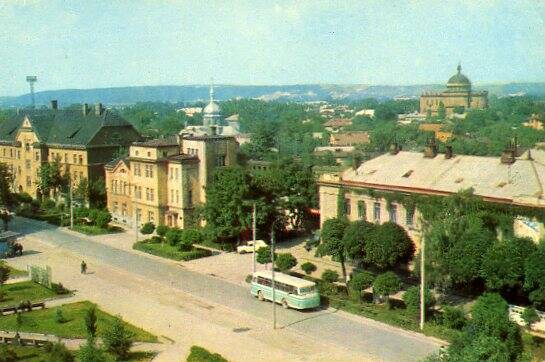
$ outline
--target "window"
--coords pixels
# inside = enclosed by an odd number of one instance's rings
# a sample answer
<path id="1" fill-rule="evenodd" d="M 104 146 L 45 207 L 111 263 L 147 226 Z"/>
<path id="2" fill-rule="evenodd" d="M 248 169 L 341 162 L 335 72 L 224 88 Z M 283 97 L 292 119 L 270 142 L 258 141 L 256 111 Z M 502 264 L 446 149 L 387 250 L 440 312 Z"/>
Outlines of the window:
<path id="1" fill-rule="evenodd" d="M 137 207 L 135 214 L 136 219 L 136 223 L 139 224 L 142 218 L 142 210 L 138 208 Z"/>
<path id="2" fill-rule="evenodd" d="M 154 201 L 154 189 L 150 189 L 150 201 Z"/>
<path id="3" fill-rule="evenodd" d="M 171 203 L 174 203 L 174 190 L 171 190 L 171 196 L 170 194 L 171 198 Z"/>
<path id="4" fill-rule="evenodd" d="M 80 181 L 83 180 L 84 176 L 83 177 L 83 173 L 81 170 L 79 173 L 79 179 Z"/>
<path id="5" fill-rule="evenodd" d="M 3 157 L 7 156 L 6 155 L 6 150 L 7 149 L 3 148 Z"/>
<path id="6" fill-rule="evenodd" d="M 29 176 L 27 176 L 26 179 L 26 185 L 27 187 L 31 187 L 32 185 L 31 177 Z"/>
<path id="7" fill-rule="evenodd" d="M 64 153 L 64 163 L 68 163 L 68 154 L 66 153 Z"/>
<path id="8" fill-rule="evenodd" d="M 25 169 L 27 170 L 31 169 L 31 161 L 29 160 L 25 160 Z"/>
<path id="9" fill-rule="evenodd" d="M 175 191 L 176 195 L 176 203 L 179 203 L 179 191 L 177 190 Z"/>
<path id="10" fill-rule="evenodd" d="M 179 170 L 178 168 L 175 168 L 175 180 L 178 180 Z"/>
<path id="11" fill-rule="evenodd" d="M 188 190 L 187 199 L 188 199 L 187 202 L 188 206 L 192 206 L 193 202 L 192 197 L 192 190 Z"/>
<path id="12" fill-rule="evenodd" d="M 344 203 L 344 214 L 346 215 L 350 215 L 351 213 L 351 203 L 350 199 L 345 198 Z"/>
<path id="13" fill-rule="evenodd" d="M 125 195 L 129 195 L 128 193 L 129 189 L 128 184 L 127 182 L 124 182 L 123 187 L 123 194 Z"/>
<path id="14" fill-rule="evenodd" d="M 83 163 L 83 156 L 81 155 L 79 155 L 79 164 L 82 165 Z"/>
<path id="15" fill-rule="evenodd" d="M 38 161 L 40 160 L 40 157 L 39 152 L 35 152 L 35 160 Z"/>
<path id="16" fill-rule="evenodd" d="M 30 151 L 30 143 L 25 143 L 25 151 L 28 152 Z"/>
<path id="17" fill-rule="evenodd" d="M 364 201 L 358 201 L 358 218 L 364 220 L 366 219 L 366 206 Z"/>
<path id="18" fill-rule="evenodd" d="M 76 164 L 77 162 L 77 155 L 75 154 L 73 154 L 73 164 Z"/>
<path id="19" fill-rule="evenodd" d="M 141 174 L 140 164 L 139 163 L 135 163 L 134 166 L 134 175 L 136 176 L 140 176 Z"/>
<path id="20" fill-rule="evenodd" d="M 147 157 L 151 157 L 151 152 L 148 151 L 147 153 Z"/>
<path id="21" fill-rule="evenodd" d="M 154 222 L 154 212 L 152 211 L 148 211 L 148 222 Z"/>
<path id="22" fill-rule="evenodd" d="M 374 205 L 374 221 L 376 222 L 380 222 L 381 215 L 380 214 L 381 208 L 381 204 L 379 202 L 375 202 Z"/>
<path id="23" fill-rule="evenodd" d="M 149 188 L 147 188 L 145 189 L 146 195 L 146 199 L 148 202 L 150 198 L 149 193 Z"/>
<path id="24" fill-rule="evenodd" d="M 149 177 L 152 178 L 153 178 L 153 166 L 151 165 L 149 165 Z"/>
<path id="25" fill-rule="evenodd" d="M 406 212 L 406 224 L 408 227 L 412 227 L 414 224 L 414 216 L 415 210 L 413 209 L 407 209 Z"/>
<path id="26" fill-rule="evenodd" d="M 10 149 L 10 157 L 13 158 L 13 149 Z"/>
<path id="27" fill-rule="evenodd" d="M 117 180 L 113 180 L 112 183 L 112 192 L 113 194 L 117 194 Z"/>
<path id="28" fill-rule="evenodd" d="M 135 150 L 135 156 L 139 156 L 139 151 L 137 150 Z"/>
<path id="29" fill-rule="evenodd" d="M 113 213 L 117 213 L 118 211 L 118 202 L 113 202 Z"/>
<path id="30" fill-rule="evenodd" d="M 16 158 L 19 159 L 20 159 L 20 150 L 17 150 L 16 153 Z"/>
<path id="31" fill-rule="evenodd" d="M 390 204 L 389 213 L 389 217 L 391 222 L 393 223 L 397 223 L 397 205 L 393 204 Z"/>
<path id="32" fill-rule="evenodd" d="M 226 155 L 218 155 L 216 159 L 216 166 L 220 167 L 225 166 Z"/>
<path id="33" fill-rule="evenodd" d="M 126 216 L 127 214 L 127 205 L 128 204 L 124 203 L 122 205 L 122 216 Z"/>

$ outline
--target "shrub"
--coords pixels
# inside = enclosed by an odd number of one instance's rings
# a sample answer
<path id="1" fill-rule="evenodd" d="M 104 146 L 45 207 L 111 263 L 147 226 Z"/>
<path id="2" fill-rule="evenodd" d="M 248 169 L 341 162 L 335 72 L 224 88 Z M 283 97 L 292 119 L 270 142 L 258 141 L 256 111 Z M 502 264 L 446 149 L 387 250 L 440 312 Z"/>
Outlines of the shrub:
<path id="1" fill-rule="evenodd" d="M 71 292 L 66 288 L 64 287 L 62 283 L 51 283 L 51 289 L 58 295 L 63 295 L 68 294 Z"/>
<path id="2" fill-rule="evenodd" d="M 317 270 L 317 269 L 316 265 L 310 262 L 306 262 L 301 265 L 301 269 L 308 275 L 309 275 L 313 272 Z"/>
<path id="3" fill-rule="evenodd" d="M 203 257 L 207 257 L 212 255 L 212 251 L 205 249 L 196 249 L 189 251 L 182 254 L 180 258 L 181 261 L 188 261 L 201 258 Z"/>
<path id="4" fill-rule="evenodd" d="M 96 342 L 94 338 L 88 338 L 85 344 L 80 347 L 77 353 L 77 358 L 78 362 L 108 362 L 115 360 L 101 348 L 97 346 Z"/>
<path id="5" fill-rule="evenodd" d="M 55 312 L 55 319 L 56 323 L 62 324 L 63 323 L 66 321 L 62 312 L 62 310 L 61 308 L 57 308 Z"/>
<path id="6" fill-rule="evenodd" d="M 51 199 L 47 199 L 43 201 L 40 206 L 41 206 L 41 208 L 45 210 L 49 210 L 55 208 L 55 201 Z"/>
<path id="7" fill-rule="evenodd" d="M 74 362 L 74 357 L 70 351 L 66 347 L 63 343 L 56 342 L 54 343 L 47 343 L 44 348 L 47 355 L 47 361 L 58 362 Z"/>
<path id="8" fill-rule="evenodd" d="M 464 312 L 462 309 L 448 306 L 444 306 L 442 313 L 441 321 L 444 326 L 451 329 L 462 330 L 466 324 L 467 320 Z"/>
<path id="9" fill-rule="evenodd" d="M 84 319 L 87 333 L 90 339 L 96 337 L 97 325 L 96 326 L 97 318 L 96 313 L 96 309 L 94 306 L 89 309 L 86 312 Z"/>
<path id="10" fill-rule="evenodd" d="M 401 282 L 397 275 L 390 271 L 391 272 L 386 272 L 377 276 L 373 284 L 373 294 L 376 296 L 383 297 L 386 302 L 388 307 L 391 306 L 389 302 L 389 296 L 398 292 L 401 288 Z"/>
<path id="11" fill-rule="evenodd" d="M 202 234 L 200 230 L 192 228 L 193 229 L 189 229 L 185 230 L 181 233 L 180 242 L 180 249 L 183 250 L 190 250 L 193 244 L 198 243 L 202 241 Z"/>
<path id="12" fill-rule="evenodd" d="M 100 210 L 97 214 L 95 220 L 95 225 L 98 227 L 102 229 L 106 229 L 108 225 L 111 221 L 112 219 L 111 215 L 108 211 L 104 210 Z"/>
<path id="13" fill-rule="evenodd" d="M 127 330 L 122 320 L 118 317 L 116 317 L 112 325 L 109 329 L 104 332 L 103 336 L 103 340 L 106 350 L 110 352 L 116 356 L 120 359 L 124 359 L 127 357 L 131 347 L 133 343 L 134 334 Z"/>
<path id="14" fill-rule="evenodd" d="M 13 349 L 13 348 L 8 346 L 4 344 L 0 344 L 0 362 L 14 362 L 18 360 L 17 355 Z"/>
<path id="15" fill-rule="evenodd" d="M 280 253 L 275 259 L 275 264 L 278 269 L 283 272 L 287 271 L 291 269 L 297 265 L 297 260 L 292 254 L 288 253 Z"/>
<path id="16" fill-rule="evenodd" d="M 322 274 L 321 278 L 324 282 L 328 283 L 332 283 L 337 282 L 339 278 L 339 274 L 335 271 L 334 270 L 326 269 Z"/>
<path id="17" fill-rule="evenodd" d="M 15 195 L 16 198 L 18 202 L 23 203 L 30 204 L 33 200 L 30 194 L 26 193 L 27 192 L 23 192 Z"/>
<path id="18" fill-rule="evenodd" d="M 98 216 L 100 212 L 100 210 L 96 209 L 91 209 L 90 211 L 89 209 L 88 216 L 86 216 L 90 219 L 92 224 L 95 225 L 96 225 L 96 223 Z"/>
<path id="19" fill-rule="evenodd" d="M 201 362 L 205 361 L 210 362 L 227 362 L 227 360 L 220 355 L 216 353 L 213 354 L 205 349 L 201 347 L 197 346 L 192 346 L 190 350 L 190 354 L 187 359 L 187 362 Z"/>
<path id="20" fill-rule="evenodd" d="M 34 214 L 35 213 L 39 211 L 41 205 L 39 201 L 34 199 L 31 202 L 31 210 Z"/>
<path id="21" fill-rule="evenodd" d="M 374 280 L 374 276 L 372 273 L 364 271 L 366 272 L 361 272 L 354 274 L 349 283 L 349 288 L 358 298 L 361 301 L 363 291 L 368 288 L 372 286 Z"/>
<path id="22" fill-rule="evenodd" d="M 270 246 L 265 246 L 267 247 L 262 247 L 258 249 L 256 253 L 257 253 L 256 258 L 257 262 L 261 264 L 267 264 L 271 262 L 271 250 Z"/>
<path id="23" fill-rule="evenodd" d="M 159 237 L 164 238 L 166 234 L 169 230 L 170 228 L 166 225 L 158 225 L 156 229 L 156 232 Z"/>
<path id="24" fill-rule="evenodd" d="M 420 304 L 421 300 L 420 295 L 420 286 L 412 286 L 403 294 L 403 299 L 406 305 L 406 308 L 408 312 L 414 315 L 418 315 L 420 310 Z M 425 308 L 428 312 L 435 303 L 435 298 L 427 287 L 425 290 Z"/>
<path id="25" fill-rule="evenodd" d="M 364 245 L 365 255 L 365 260 L 370 263 L 381 269 L 387 269 L 392 268 L 402 263 L 406 263 L 412 259 L 414 252 L 414 244 L 404 229 L 398 225 L 391 222 L 387 222 L 371 229 Z"/>
<path id="26" fill-rule="evenodd" d="M 539 321 L 540 319 L 538 315 L 536 310 L 532 307 L 528 307 L 522 312 L 521 317 L 526 324 L 527 328 L 531 328 L 532 324 L 533 324 Z"/>
<path id="27" fill-rule="evenodd" d="M 74 216 L 79 219 L 80 218 L 89 217 L 90 211 L 88 208 L 80 207 L 74 209 Z"/>
<path id="28" fill-rule="evenodd" d="M 151 222 L 148 222 L 142 225 L 140 232 L 145 235 L 148 235 L 153 233 L 155 229 L 155 225 Z"/>
<path id="29" fill-rule="evenodd" d="M 181 238 L 182 232 L 180 229 L 175 228 L 171 228 L 166 232 L 165 237 L 166 241 L 171 245 L 173 246 L 178 244 L 179 243 Z"/>

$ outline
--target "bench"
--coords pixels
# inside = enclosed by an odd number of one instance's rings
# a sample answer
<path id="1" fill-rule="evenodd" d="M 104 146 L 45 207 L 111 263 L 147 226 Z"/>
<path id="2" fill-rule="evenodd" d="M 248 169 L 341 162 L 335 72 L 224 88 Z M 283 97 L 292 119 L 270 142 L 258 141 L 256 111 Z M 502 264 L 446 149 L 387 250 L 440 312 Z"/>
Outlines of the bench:
<path id="1" fill-rule="evenodd" d="M 2 315 L 11 314 L 19 312 L 24 312 L 31 311 L 35 309 L 45 309 L 45 302 L 35 302 L 37 303 L 33 303 L 28 306 L 12 306 L 0 308 L 0 314 Z"/>
<path id="2" fill-rule="evenodd" d="M 32 346 L 41 347 L 47 344 L 49 341 L 45 339 L 39 338 L 31 338 L 27 337 L 23 338 L 19 337 L 18 340 L 19 340 L 18 344 L 22 346 Z M 0 336 L 0 343 L 9 344 L 17 344 L 16 342 L 17 338 L 14 336 L 12 337 Z"/>

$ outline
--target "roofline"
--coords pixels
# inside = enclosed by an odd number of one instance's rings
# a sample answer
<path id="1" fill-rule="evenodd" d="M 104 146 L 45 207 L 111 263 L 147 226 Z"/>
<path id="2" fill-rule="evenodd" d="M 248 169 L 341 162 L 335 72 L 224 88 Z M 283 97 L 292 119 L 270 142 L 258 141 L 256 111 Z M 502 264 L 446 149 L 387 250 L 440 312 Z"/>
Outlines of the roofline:
<path id="1" fill-rule="evenodd" d="M 339 182 L 317 181 L 317 186 L 339 186 L 358 187 L 382 190 L 387 191 L 395 191 L 425 195 L 436 196 L 448 196 L 455 195 L 455 192 L 436 190 L 402 186 L 395 186 L 380 184 L 361 182 L 355 181 L 343 180 Z M 475 195 L 488 202 L 498 203 L 537 208 L 545 208 L 545 205 L 527 204 L 515 202 L 511 199 L 507 198 L 493 197 L 476 194 Z"/>

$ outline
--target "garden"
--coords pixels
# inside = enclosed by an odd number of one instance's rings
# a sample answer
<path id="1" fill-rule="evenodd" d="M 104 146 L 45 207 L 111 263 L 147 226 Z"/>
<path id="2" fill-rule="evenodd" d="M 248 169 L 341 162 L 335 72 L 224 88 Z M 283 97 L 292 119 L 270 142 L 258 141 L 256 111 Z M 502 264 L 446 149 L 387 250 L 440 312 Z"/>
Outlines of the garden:
<path id="1" fill-rule="evenodd" d="M 157 256 L 179 261 L 187 261 L 207 257 L 212 255 L 212 251 L 204 248 L 200 248 L 195 245 L 202 242 L 204 238 L 202 230 L 197 228 L 185 229 L 171 228 L 164 225 L 160 225 L 156 227 L 153 223 L 146 223 L 141 228 L 140 232 L 145 235 L 155 234 L 147 239 L 137 242 L 133 245 L 133 249 L 145 252 Z"/>

